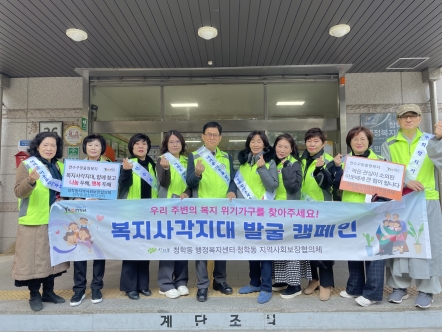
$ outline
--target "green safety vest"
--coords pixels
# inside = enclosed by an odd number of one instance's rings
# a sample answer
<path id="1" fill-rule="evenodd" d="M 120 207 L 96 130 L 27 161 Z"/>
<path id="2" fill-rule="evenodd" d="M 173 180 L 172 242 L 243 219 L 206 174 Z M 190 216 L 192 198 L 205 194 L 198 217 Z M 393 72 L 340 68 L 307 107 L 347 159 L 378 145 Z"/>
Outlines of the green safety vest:
<path id="1" fill-rule="evenodd" d="M 286 200 L 287 198 L 287 192 L 283 182 L 282 173 L 283 164 L 281 161 L 277 166 L 277 168 L 279 184 L 276 190 L 276 193 L 275 200 Z M 299 161 L 292 156 L 293 155 L 289 155 L 289 159 L 288 159 L 292 164 Z"/>
<path id="2" fill-rule="evenodd" d="M 29 197 L 23 199 L 19 199 L 18 205 L 19 211 L 19 218 L 18 220 L 19 224 L 28 225 L 32 225 L 34 226 L 39 225 L 48 224 L 50 208 L 49 203 L 49 189 L 43 185 L 39 178 L 36 182 L 35 187 Z M 57 161 L 59 168 L 61 174 L 63 174 L 64 168 L 64 163 Z M 29 173 L 33 170 L 29 169 Z"/>
<path id="3" fill-rule="evenodd" d="M 408 165 L 414 152 L 420 138 L 423 134 L 418 128 L 411 145 L 407 141 L 402 134 L 401 131 L 395 136 L 388 138 L 386 142 L 390 151 L 391 161 L 399 164 Z M 418 174 L 416 180 L 422 183 L 425 188 L 426 200 L 439 200 L 439 195 L 438 190 L 436 190 L 436 185 L 434 173 L 434 165 L 427 155 L 426 156 Z"/>
<path id="4" fill-rule="evenodd" d="M 196 151 L 192 152 L 194 156 L 194 166 L 200 158 L 205 168 L 198 186 L 198 198 L 226 198 L 229 186 L 223 180 L 209 164 L 199 156 L 197 157 Z M 218 162 L 225 166 L 225 169 L 230 176 L 230 168 L 229 155 L 218 148 L 216 148 L 216 153 L 215 157 Z"/>
<path id="5" fill-rule="evenodd" d="M 304 170 L 303 174 L 302 193 L 306 194 L 316 201 L 324 201 L 325 199 L 323 191 L 318 185 L 313 175 L 315 168 L 315 160 L 311 163 L 308 169 L 306 169 L 306 159 L 302 159 L 301 162 Z M 325 168 L 327 164 L 333 160 L 333 157 L 328 154 L 324 152 L 325 165 L 322 167 Z M 331 194 L 331 199 L 327 200 L 332 200 L 332 186 L 329 190 Z"/>
<path id="6" fill-rule="evenodd" d="M 249 163 L 245 163 L 238 168 L 244 180 L 251 190 L 254 195 L 257 199 L 262 199 L 265 194 L 266 190 L 261 180 L 256 163 L 251 167 Z M 265 166 L 268 170 L 270 166 L 269 163 L 265 163 Z"/>
<path id="7" fill-rule="evenodd" d="M 342 201 L 345 202 L 356 202 L 363 203 L 365 202 L 366 194 L 355 192 L 350 191 L 346 191 L 344 190 L 342 194 Z M 383 160 L 385 159 L 381 156 L 377 155 L 371 150 L 369 150 L 370 152 L 369 156 L 366 158 L 371 159 L 376 159 Z"/>
<path id="8" fill-rule="evenodd" d="M 170 184 L 168 188 L 167 194 L 167 198 L 171 198 L 173 194 L 180 195 L 186 190 L 187 186 L 187 185 L 183 180 L 181 175 L 177 171 L 174 167 L 170 166 L 170 170 L 171 178 Z M 186 170 L 187 167 L 188 159 L 186 156 L 180 155 L 179 160 L 182 165 Z"/>
<path id="9" fill-rule="evenodd" d="M 128 195 L 126 199 L 140 199 L 141 197 L 141 181 L 145 181 L 143 179 L 133 172 L 132 173 L 132 186 L 129 188 Z M 148 171 L 154 179 L 156 179 L 156 175 L 154 170 L 152 167 L 151 163 L 148 163 Z M 151 187 L 151 198 L 157 198 L 157 192 L 155 188 Z M 131 160 L 134 162 L 138 162 L 138 158 L 133 158 L 129 160 Z"/>

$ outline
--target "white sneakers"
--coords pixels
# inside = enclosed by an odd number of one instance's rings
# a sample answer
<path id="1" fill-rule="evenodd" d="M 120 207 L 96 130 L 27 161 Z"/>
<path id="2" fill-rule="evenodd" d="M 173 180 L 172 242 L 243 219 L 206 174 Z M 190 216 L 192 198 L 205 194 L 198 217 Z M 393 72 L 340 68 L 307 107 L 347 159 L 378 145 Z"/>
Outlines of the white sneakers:
<path id="1" fill-rule="evenodd" d="M 376 301 L 369 300 L 362 296 L 359 296 L 359 297 L 354 300 L 359 304 L 359 305 L 364 307 L 369 306 L 376 303 Z"/>
<path id="2" fill-rule="evenodd" d="M 177 289 L 177 291 L 181 294 L 179 295 L 184 296 L 189 295 L 189 291 L 187 287 L 183 285 L 184 286 L 179 286 Z"/>
<path id="3" fill-rule="evenodd" d="M 340 296 L 344 298 L 355 298 L 358 296 L 351 295 L 346 292 L 346 290 L 344 290 L 340 292 Z"/>
<path id="4" fill-rule="evenodd" d="M 189 291 L 187 287 L 185 286 L 180 286 L 176 289 L 171 289 L 165 292 L 159 291 L 160 294 L 172 299 L 177 298 L 181 296 L 184 296 L 189 294 Z"/>

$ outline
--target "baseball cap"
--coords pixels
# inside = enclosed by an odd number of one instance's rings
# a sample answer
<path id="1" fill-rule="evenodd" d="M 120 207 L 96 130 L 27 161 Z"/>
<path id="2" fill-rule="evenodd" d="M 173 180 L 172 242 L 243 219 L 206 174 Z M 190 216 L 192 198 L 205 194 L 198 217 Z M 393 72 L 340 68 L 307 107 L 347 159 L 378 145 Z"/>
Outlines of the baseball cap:
<path id="1" fill-rule="evenodd" d="M 419 115 L 420 117 L 422 114 L 422 113 L 418 105 L 414 104 L 406 104 L 400 106 L 397 111 L 397 117 L 399 117 L 408 112 L 413 112 Z"/>

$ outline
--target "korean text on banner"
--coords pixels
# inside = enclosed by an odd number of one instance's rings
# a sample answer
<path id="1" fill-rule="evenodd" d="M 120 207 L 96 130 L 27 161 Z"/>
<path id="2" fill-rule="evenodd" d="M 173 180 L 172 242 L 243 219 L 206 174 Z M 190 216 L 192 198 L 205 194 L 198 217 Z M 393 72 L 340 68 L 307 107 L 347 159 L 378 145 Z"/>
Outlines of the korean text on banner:
<path id="1" fill-rule="evenodd" d="M 65 165 L 62 186 L 61 196 L 66 197 L 94 198 L 101 199 L 117 199 L 118 181 L 121 165 L 118 163 L 101 162 L 97 161 L 77 160 L 66 159 L 64 163 Z"/>
<path id="2" fill-rule="evenodd" d="M 235 199 L 231 202 L 227 199 L 166 199 L 61 201 L 52 206 L 49 224 L 49 235 L 51 251 L 51 261 L 53 265 L 66 261 L 76 261 L 100 259 L 125 260 L 332 260 L 374 260 L 397 257 L 431 258 L 425 198 L 422 192 L 406 195 L 403 200 L 369 204 L 357 203 L 301 201 L 278 201 Z"/>
<path id="3" fill-rule="evenodd" d="M 405 165 L 379 160 L 347 156 L 345 162 L 343 176 L 340 185 L 340 189 L 355 192 L 372 195 L 377 194 L 377 195 L 396 200 L 402 200 L 402 193 L 405 169 Z"/>

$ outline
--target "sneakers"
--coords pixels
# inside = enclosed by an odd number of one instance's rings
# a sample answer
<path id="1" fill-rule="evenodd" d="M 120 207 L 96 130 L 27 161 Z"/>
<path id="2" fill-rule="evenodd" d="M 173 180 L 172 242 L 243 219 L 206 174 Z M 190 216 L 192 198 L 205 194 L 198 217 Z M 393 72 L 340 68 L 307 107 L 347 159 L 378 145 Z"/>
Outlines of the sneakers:
<path id="1" fill-rule="evenodd" d="M 301 288 L 298 284 L 297 286 L 289 286 L 280 293 L 280 296 L 285 299 L 293 298 L 296 296 L 300 295 L 302 291 L 301 292 Z"/>
<path id="2" fill-rule="evenodd" d="M 257 301 L 259 304 L 263 304 L 267 302 L 271 299 L 272 295 L 272 292 L 260 291 Z"/>
<path id="3" fill-rule="evenodd" d="M 94 304 L 102 302 L 102 295 L 101 290 L 97 289 L 92 289 L 91 291 L 92 293 L 91 298 L 91 302 Z"/>
<path id="4" fill-rule="evenodd" d="M 434 301 L 433 299 L 433 295 L 428 293 L 426 293 L 419 291 L 419 294 L 416 300 L 414 305 L 417 307 L 422 308 L 429 308 Z"/>
<path id="5" fill-rule="evenodd" d="M 389 294 L 388 301 L 392 303 L 396 303 L 398 304 L 403 302 L 401 301 L 408 299 L 409 297 L 409 296 L 406 289 L 396 288 L 395 287 L 390 295 Z"/>
<path id="6" fill-rule="evenodd" d="M 346 290 L 340 292 L 340 296 L 344 298 L 357 298 L 357 296 L 355 295 L 351 295 L 346 292 Z"/>
<path id="7" fill-rule="evenodd" d="M 360 296 L 355 299 L 355 300 L 360 306 L 364 307 L 369 306 L 376 303 L 376 301 L 369 300 L 362 296 Z"/>
<path id="8" fill-rule="evenodd" d="M 314 293 L 314 291 L 318 289 L 320 284 L 319 285 L 319 280 L 311 280 L 308 285 L 303 291 L 305 295 L 310 295 Z"/>
<path id="9" fill-rule="evenodd" d="M 189 295 L 189 291 L 187 287 L 183 285 L 181 287 L 180 285 L 177 289 L 177 291 L 181 294 L 179 295 L 184 296 Z"/>
<path id="10" fill-rule="evenodd" d="M 161 291 L 158 292 L 162 295 L 164 295 L 168 298 L 170 298 L 172 299 L 180 297 L 181 294 L 180 293 L 177 289 L 173 288 L 165 292 Z"/>
<path id="11" fill-rule="evenodd" d="M 238 292 L 240 294 L 248 294 L 254 292 L 260 292 L 262 288 L 250 285 L 248 285 L 240 288 Z"/>
<path id="12" fill-rule="evenodd" d="M 286 289 L 288 285 L 287 283 L 274 283 L 272 286 L 272 291 L 280 291 Z"/>
<path id="13" fill-rule="evenodd" d="M 81 304 L 83 299 L 85 298 L 85 293 L 83 292 L 74 292 L 74 294 L 71 299 L 70 302 L 70 306 L 72 307 L 77 306 Z"/>

